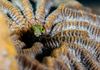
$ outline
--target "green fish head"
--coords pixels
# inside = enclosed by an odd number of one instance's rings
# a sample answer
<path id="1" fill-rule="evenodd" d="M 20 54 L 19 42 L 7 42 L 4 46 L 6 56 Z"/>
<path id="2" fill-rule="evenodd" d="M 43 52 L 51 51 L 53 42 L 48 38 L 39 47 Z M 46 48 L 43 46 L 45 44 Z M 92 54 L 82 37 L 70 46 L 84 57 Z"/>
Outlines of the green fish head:
<path id="1" fill-rule="evenodd" d="M 32 31 L 33 30 L 36 37 L 40 36 L 41 34 L 45 32 L 45 28 L 41 25 L 33 25 L 32 27 Z"/>

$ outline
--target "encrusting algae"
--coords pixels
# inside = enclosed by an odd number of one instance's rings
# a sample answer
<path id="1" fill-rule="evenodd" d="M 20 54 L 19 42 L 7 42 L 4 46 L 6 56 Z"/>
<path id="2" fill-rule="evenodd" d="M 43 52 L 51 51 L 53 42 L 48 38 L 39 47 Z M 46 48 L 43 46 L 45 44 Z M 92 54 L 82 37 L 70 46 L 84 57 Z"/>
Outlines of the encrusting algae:
<path id="1" fill-rule="evenodd" d="M 11 41 L 10 37 L 10 33 L 8 29 L 8 20 L 5 16 L 5 14 L 0 11 L 0 70 L 17 70 L 18 68 L 18 63 L 17 65 L 16 57 L 17 53 L 15 48 L 12 42 Z M 17 69 L 15 69 L 16 67 Z"/>

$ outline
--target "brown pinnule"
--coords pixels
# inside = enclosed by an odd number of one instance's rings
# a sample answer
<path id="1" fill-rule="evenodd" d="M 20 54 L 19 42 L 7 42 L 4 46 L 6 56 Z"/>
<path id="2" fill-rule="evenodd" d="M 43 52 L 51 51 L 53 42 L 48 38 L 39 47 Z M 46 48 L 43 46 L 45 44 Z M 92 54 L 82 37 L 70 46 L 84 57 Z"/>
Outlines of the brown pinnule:
<path id="1" fill-rule="evenodd" d="M 62 22 L 55 25 L 51 32 L 51 35 L 53 35 L 59 32 L 62 32 L 66 30 L 82 30 L 87 31 L 90 38 L 93 39 L 94 39 L 99 42 L 100 30 L 100 28 L 91 24 L 87 22 L 73 21 L 69 21 L 65 22 Z"/>
<path id="2" fill-rule="evenodd" d="M 19 55 L 23 55 L 31 57 L 33 60 L 37 54 L 41 54 L 42 52 L 43 45 L 41 43 L 37 42 L 36 43 L 35 42 L 31 48 L 22 49 L 24 48 L 19 49 L 18 53 Z"/>
<path id="3" fill-rule="evenodd" d="M 54 36 L 64 36 L 62 35 L 69 36 L 75 36 L 84 37 L 88 37 L 89 39 L 88 32 L 87 31 L 79 30 L 73 29 L 75 30 L 65 30 L 60 32 L 56 32 L 56 35 L 54 32 L 53 34 L 55 34 Z"/>
<path id="4" fill-rule="evenodd" d="M 35 70 L 33 69 L 37 70 L 35 69 L 40 70 L 46 70 L 46 66 L 42 64 L 39 63 L 36 59 L 32 59 L 28 57 L 23 55 L 19 55 L 18 57 L 17 55 L 17 61 L 19 61 L 20 69 L 23 70 L 21 69 L 26 69 L 30 70 L 28 69 Z"/>
<path id="5" fill-rule="evenodd" d="M 20 8 L 20 9 L 23 13 L 25 18 L 30 22 L 32 19 L 33 21 L 34 16 L 35 18 L 33 11 L 32 5 L 31 5 L 29 0 L 12 0 L 13 4 Z"/>
<path id="6" fill-rule="evenodd" d="M 2 6 L 8 10 L 8 12 L 13 20 L 18 24 L 25 24 L 25 20 L 21 13 L 20 13 L 19 9 L 14 6 L 13 4 L 6 0 L 1 0 L 0 3 Z"/>
<path id="7" fill-rule="evenodd" d="M 91 70 L 99 70 L 100 68 L 97 62 L 93 58 L 91 58 L 92 57 L 91 54 L 86 49 L 82 48 L 77 45 L 73 44 L 70 43 L 70 44 L 68 44 L 66 42 L 63 42 L 62 44 L 65 44 L 67 48 L 68 47 L 68 48 L 71 48 L 69 50 L 75 50 L 75 53 L 72 53 L 75 54 L 78 59 L 78 54 L 80 56 L 80 59 L 83 64 L 86 64 L 85 66 L 89 69 L 91 69 Z M 77 52 L 78 52 L 78 53 Z M 88 65 L 87 65 L 88 64 Z M 92 67 L 91 67 L 92 66 Z"/>

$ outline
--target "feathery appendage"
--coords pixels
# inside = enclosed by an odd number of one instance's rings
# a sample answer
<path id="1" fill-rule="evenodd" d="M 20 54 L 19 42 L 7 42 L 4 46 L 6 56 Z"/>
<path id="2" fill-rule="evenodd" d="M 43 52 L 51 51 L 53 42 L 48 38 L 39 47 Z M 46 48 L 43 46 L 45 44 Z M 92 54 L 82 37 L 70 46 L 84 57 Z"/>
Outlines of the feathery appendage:
<path id="1" fill-rule="evenodd" d="M 67 42 L 63 42 L 60 47 L 54 50 L 52 54 L 52 57 L 55 57 L 56 59 L 59 59 L 61 60 L 64 59 L 64 62 L 66 62 L 66 65 L 69 62 L 70 66 L 74 66 L 75 67 L 76 66 L 76 69 L 78 69 L 78 67 L 76 65 L 77 65 L 77 63 L 79 63 L 79 62 L 83 64 L 80 65 L 81 67 L 79 67 L 79 68 L 82 68 L 84 70 L 84 67 L 90 69 L 90 70 L 99 70 L 100 69 L 98 63 L 95 61 L 95 59 L 91 58 L 92 57 L 91 54 L 87 50 L 81 47 L 78 45 L 73 43 L 67 43 Z M 74 66 L 74 63 L 75 63 L 75 66 Z M 73 68 L 73 67 L 70 67 L 70 68 Z M 81 70 L 81 69 L 79 69 L 79 70 Z M 67 58 L 69 58 L 67 59 Z M 77 61 L 75 62 L 75 61 Z M 91 66 L 93 66 L 91 67 Z M 65 48 L 66 47 L 66 48 Z M 65 58 L 65 59 L 64 58 Z M 67 61 L 67 62 L 66 61 Z M 73 62 L 74 61 L 74 62 Z M 82 65 L 82 66 L 81 65 Z"/>
<path id="2" fill-rule="evenodd" d="M 73 21 L 69 21 L 65 22 L 57 23 L 53 28 L 51 32 L 51 36 L 52 34 L 53 36 L 57 33 L 62 32 L 68 30 L 79 30 L 88 32 L 88 34 L 91 40 L 92 39 L 93 39 L 99 42 L 100 42 L 100 38 L 99 40 L 100 34 L 100 28 L 91 24 L 87 22 Z"/>
<path id="3" fill-rule="evenodd" d="M 12 0 L 12 3 L 18 7 L 19 9 L 20 7 L 20 9 L 24 15 L 24 16 L 29 22 L 34 19 L 35 16 L 34 15 L 32 5 L 31 5 L 29 0 Z"/>
<path id="4" fill-rule="evenodd" d="M 61 4 L 59 7 L 46 18 L 46 24 L 45 25 L 47 32 L 51 32 L 50 31 L 53 25 L 59 22 L 73 21 L 77 21 L 88 22 L 88 23 L 98 27 L 100 27 L 100 26 L 96 26 L 99 25 L 100 20 L 99 22 L 100 17 L 94 14 L 85 12 L 85 11 L 78 10 L 74 10 L 65 6 L 64 4 Z"/>

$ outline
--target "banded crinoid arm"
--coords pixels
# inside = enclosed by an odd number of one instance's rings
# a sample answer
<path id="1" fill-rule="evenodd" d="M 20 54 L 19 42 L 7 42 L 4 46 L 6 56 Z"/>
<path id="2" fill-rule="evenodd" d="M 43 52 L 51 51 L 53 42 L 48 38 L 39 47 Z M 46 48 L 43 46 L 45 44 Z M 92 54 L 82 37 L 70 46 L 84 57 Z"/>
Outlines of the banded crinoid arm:
<path id="1" fill-rule="evenodd" d="M 97 26 L 100 22 L 100 17 L 98 15 L 90 13 L 89 11 L 89 13 L 85 11 L 72 9 L 67 7 L 67 6 L 64 5 L 64 7 L 61 11 L 61 13 L 64 18 L 62 18 L 66 21 L 75 20 L 80 21 L 84 21 L 89 22 L 94 25 Z M 100 27 L 99 25 L 98 27 Z"/>
<path id="2" fill-rule="evenodd" d="M 70 48 L 67 48 L 65 44 L 61 44 L 59 48 L 54 49 L 51 55 L 51 56 L 55 58 L 55 59 L 62 60 L 64 64 L 68 65 L 68 66 L 70 70 L 74 68 L 76 70 L 85 70 L 85 67 L 81 64 L 83 63 L 79 62 L 79 58 L 78 60 L 74 55 L 75 54 L 71 54 L 68 49 Z M 75 46 L 76 46 L 76 45 L 75 44 Z M 69 55 L 69 56 L 68 57 L 68 55 Z M 70 55 L 71 55 L 71 56 L 70 57 Z"/>
<path id="3" fill-rule="evenodd" d="M 62 21 L 61 11 L 64 7 L 64 5 L 62 4 L 60 5 L 59 5 L 57 9 L 54 11 L 46 18 L 46 22 L 44 26 L 45 26 L 47 33 L 49 33 L 51 29 L 52 26 L 56 23 Z M 60 18 L 59 19 L 59 17 L 60 17 Z"/>
<path id="4" fill-rule="evenodd" d="M 66 55 L 68 52 L 67 47 L 63 45 L 60 44 L 60 46 L 52 51 L 51 56 L 56 59 L 59 60 L 60 60 L 66 65 L 69 70 L 71 70 L 70 63 L 69 65 L 68 57 Z"/>
<path id="5" fill-rule="evenodd" d="M 67 65 L 66 65 L 60 60 L 58 60 L 54 58 L 49 56 L 50 57 L 45 57 L 43 61 L 43 62 L 46 66 L 48 69 L 46 70 L 70 70 Z"/>
<path id="6" fill-rule="evenodd" d="M 13 43 L 15 48 L 16 48 L 17 54 L 19 50 L 26 46 L 26 44 L 20 40 L 21 29 L 19 27 L 15 22 L 16 21 L 11 20 L 11 18 L 10 18 L 6 16 L 6 18 L 8 18 L 9 24 L 10 37 Z"/>
<path id="7" fill-rule="evenodd" d="M 10 1 L 7 1 L 7 0 L 0 0 L 0 3 L 7 10 L 7 13 L 6 14 L 9 14 L 10 17 L 13 19 L 10 21 L 12 25 L 12 31 L 13 29 L 15 30 L 13 31 L 14 33 L 20 33 L 21 30 L 27 31 L 29 27 L 32 25 L 28 24 L 28 22 L 26 20 L 23 16 L 22 14 L 18 8 L 14 6 Z M 13 20 L 13 21 L 12 20 Z M 15 32 L 14 32 L 15 31 Z"/>
<path id="8" fill-rule="evenodd" d="M 60 32 L 56 32 L 56 35 L 55 33 L 54 37 L 58 36 L 57 37 L 65 35 L 66 36 L 74 36 L 81 37 L 85 37 L 89 38 L 88 32 L 87 31 L 79 30 L 75 30 L 77 29 L 73 30 L 67 30 Z M 53 35 L 52 33 L 51 35 Z"/>
<path id="9" fill-rule="evenodd" d="M 12 0 L 13 4 L 14 4 L 18 7 L 19 7 L 22 12 L 26 18 L 30 23 L 34 23 L 32 21 L 34 17 L 33 9 L 31 4 L 29 0 Z"/>
<path id="10" fill-rule="evenodd" d="M 20 29 L 19 30 L 18 26 L 15 21 L 14 21 L 5 14 L 3 13 L 3 14 L 7 20 L 7 24 L 9 29 L 10 39 L 11 37 L 12 43 L 13 43 L 15 48 L 17 52 L 25 46 L 25 43 L 20 40 L 19 39 L 20 35 L 16 33 L 19 33 Z M 2 12 L 5 12 L 2 10 L 0 10 Z"/>
<path id="11" fill-rule="evenodd" d="M 89 23 L 98 27 L 100 27 L 100 26 L 96 26 L 98 25 L 100 21 L 99 22 L 100 17 L 94 14 L 85 12 L 86 11 L 77 10 L 73 10 L 75 9 L 68 8 L 63 4 L 61 4 L 60 7 L 59 7 L 52 13 L 47 17 L 45 26 L 48 32 L 49 32 L 52 26 L 57 23 L 63 21 L 78 21 L 89 22 Z M 59 14 L 56 13 L 60 12 L 59 13 Z M 60 11 L 57 11 L 58 10 Z M 56 16 L 56 14 L 57 14 L 57 15 Z M 53 17 L 53 18 L 52 19 L 52 17 Z"/>
<path id="12" fill-rule="evenodd" d="M 84 39 L 80 38 L 78 39 L 75 41 L 74 40 L 75 43 L 80 45 L 90 52 L 95 60 L 99 62 L 100 64 L 100 59 L 99 61 L 100 57 L 100 47 L 98 46 L 100 46 L 99 42 L 96 42 L 87 38 Z M 67 40 L 67 42 L 68 42 L 68 41 Z"/>
<path id="13" fill-rule="evenodd" d="M 44 36 L 46 37 L 41 37 L 43 38 L 39 41 L 43 43 L 44 47 L 49 48 L 55 48 L 59 47 L 59 46 L 63 41 L 67 41 L 68 43 L 72 43 L 76 41 L 76 43 L 79 39 L 83 39 L 81 37 L 73 36 L 68 36 L 62 35 L 64 36 L 60 36 L 48 37 Z M 82 37 L 85 38 L 87 37 Z"/>
<path id="14" fill-rule="evenodd" d="M 11 26 L 11 30 L 13 30 L 12 34 L 13 32 L 15 33 L 19 33 L 23 28 L 24 32 L 25 30 L 26 32 L 29 27 L 29 24 L 28 23 L 21 13 L 19 9 L 16 7 L 10 2 L 6 0 L 0 0 L 0 6 L 1 4 L 4 8 L 3 9 L 5 8 L 7 11 L 6 15 L 7 14 L 9 14 L 9 16 L 13 19 L 10 21 L 12 25 Z M 10 20 L 10 19 L 9 18 L 9 20 Z M 15 31 L 16 32 L 14 32 L 14 31 Z"/>
<path id="15" fill-rule="evenodd" d="M 54 5 L 58 6 L 58 5 L 63 3 L 64 4 L 68 7 L 74 9 L 80 10 L 84 10 L 88 12 L 92 12 L 93 11 L 89 8 L 84 6 L 79 2 L 75 0 L 55 0 L 53 1 Z"/>
<path id="16" fill-rule="evenodd" d="M 58 36 L 50 37 L 46 36 L 48 37 L 45 36 L 41 38 L 40 37 L 40 42 L 43 43 L 44 47 L 51 48 L 55 48 L 60 47 L 58 46 L 62 43 L 60 42 L 67 41 L 69 43 L 71 43 L 79 41 L 79 39 L 83 39 L 84 41 L 84 38 L 85 38 L 89 40 L 91 40 L 87 38 L 83 36 L 84 37 L 73 36 L 68 36 L 64 35 L 62 36 Z M 94 42 L 94 41 L 93 40 L 93 42 Z"/>
<path id="17" fill-rule="evenodd" d="M 8 13 L 7 9 L 3 9 L 5 8 L 0 4 L 0 11 L 4 12 L 5 14 L 6 12 L 5 16 L 8 20 L 8 24 L 11 35 L 13 32 L 16 32 L 18 28 L 16 27 L 18 26 L 16 22 L 10 18 L 7 14 Z"/>
<path id="18" fill-rule="evenodd" d="M 65 41 L 69 43 L 73 43 L 77 44 L 81 46 L 90 52 L 94 59 L 100 63 L 100 59 L 99 61 L 100 57 L 99 54 L 100 56 L 100 47 L 98 46 L 100 46 L 99 42 L 96 42 L 87 38 L 82 38 L 78 37 L 77 36 L 76 41 L 74 37 L 68 39 L 67 37 Z"/>
<path id="19" fill-rule="evenodd" d="M 15 7 L 12 3 L 6 0 L 0 0 L 0 4 L 6 9 L 7 9 L 9 15 L 17 24 L 22 25 L 20 24 L 25 24 L 25 20 L 19 9 Z"/>
<path id="20" fill-rule="evenodd" d="M 45 22 L 45 18 L 46 16 L 49 12 L 50 8 L 52 5 L 52 4 L 51 0 L 37 0 L 37 4 L 36 15 L 35 14 L 36 19 L 37 19 L 42 22 Z"/>
<path id="21" fill-rule="evenodd" d="M 71 69 L 80 70 L 86 70 L 85 66 L 80 62 L 79 61 L 72 53 L 68 53 L 67 56 L 70 63 Z"/>
<path id="22" fill-rule="evenodd" d="M 66 21 L 68 22 L 63 22 L 56 24 L 53 28 L 51 32 L 51 35 L 53 35 L 59 32 L 62 32 L 68 30 L 72 30 L 70 29 L 75 30 L 80 30 L 87 31 L 89 35 L 90 38 L 95 40 L 99 42 L 100 40 L 100 28 L 93 25 L 87 22 L 75 21 Z"/>
<path id="23" fill-rule="evenodd" d="M 41 63 L 34 59 L 32 61 L 32 59 L 28 57 L 23 55 L 19 55 L 18 57 L 17 55 L 17 59 L 20 67 L 20 70 L 47 70 L 45 65 L 41 64 Z"/>
<path id="24" fill-rule="evenodd" d="M 23 48 L 27 45 L 26 44 L 18 39 L 14 40 L 13 38 L 12 40 L 16 49 L 17 53 L 19 53 L 22 49 Z"/>
<path id="25" fill-rule="evenodd" d="M 8 18 L 8 25 L 10 32 L 11 35 L 14 31 L 18 31 L 15 29 L 18 29 L 14 27 L 17 25 L 15 21 L 14 21 L 9 17 L 5 14 L 4 14 L 6 18 L 7 20 Z M 4 13 L 5 13 L 5 9 L 2 8 L 4 7 L 0 6 L 0 11 Z M 6 11 L 6 13 L 7 13 L 7 12 Z"/>
<path id="26" fill-rule="evenodd" d="M 74 42 L 80 45 L 90 52 L 95 60 L 99 63 L 100 63 L 100 42 L 96 42 L 88 39 L 81 39 L 77 40 L 77 42 Z"/>
<path id="27" fill-rule="evenodd" d="M 41 43 L 37 42 L 36 43 L 35 42 L 31 48 L 22 49 L 24 48 L 20 49 L 19 49 L 18 53 L 19 55 L 23 55 L 31 57 L 33 60 L 37 54 L 41 54 L 42 52 L 43 45 Z"/>
<path id="28" fill-rule="evenodd" d="M 49 15 L 46 19 L 45 25 L 44 25 L 46 29 L 47 33 L 49 33 L 52 26 L 53 25 L 55 24 L 53 23 L 56 23 L 62 20 L 62 17 L 58 18 L 60 15 L 61 17 L 60 13 L 63 7 L 62 3 L 60 6 L 59 4 L 59 7 Z"/>
<path id="29" fill-rule="evenodd" d="M 63 3 L 68 7 L 75 8 L 76 9 L 80 9 L 78 10 L 83 9 L 83 5 L 77 1 L 75 0 L 55 0 L 53 1 L 55 6 L 59 6 L 58 5 Z"/>
<path id="30" fill-rule="evenodd" d="M 87 69 L 92 70 L 99 70 L 100 68 L 99 64 L 94 60 L 92 56 L 86 49 L 82 48 L 76 44 L 71 43 L 67 44 L 68 43 L 64 42 L 61 44 L 66 45 L 67 48 L 70 48 L 68 50 L 78 58 L 76 59 L 80 59 L 80 61 Z"/>
<path id="31" fill-rule="evenodd" d="M 12 42 L 10 38 L 10 35 L 8 27 L 8 20 L 5 15 L 1 10 L 0 13 L 0 35 L 1 33 L 0 38 L 0 70 L 9 70 L 7 69 L 11 70 L 15 70 L 14 69 L 17 70 L 18 70 L 18 65 L 16 59 L 17 52 L 16 51 Z M 15 68 L 16 68 L 17 69 L 15 69 Z"/>
<path id="32" fill-rule="evenodd" d="M 100 58 L 99 54 L 100 56 L 100 51 L 99 42 L 96 42 L 88 38 L 84 37 L 79 37 L 75 36 L 77 37 L 73 36 L 71 37 L 67 36 L 59 37 L 61 36 L 57 37 L 56 36 L 52 38 L 48 38 L 47 36 L 46 40 L 44 37 L 42 42 L 42 39 L 41 42 L 43 43 L 44 47 L 49 48 L 55 48 L 59 47 L 62 42 L 65 41 L 68 43 L 74 43 L 80 45 L 84 48 L 90 52 L 91 52 L 92 55 L 95 59 L 96 60 L 99 62 L 100 62 L 99 60 Z"/>

